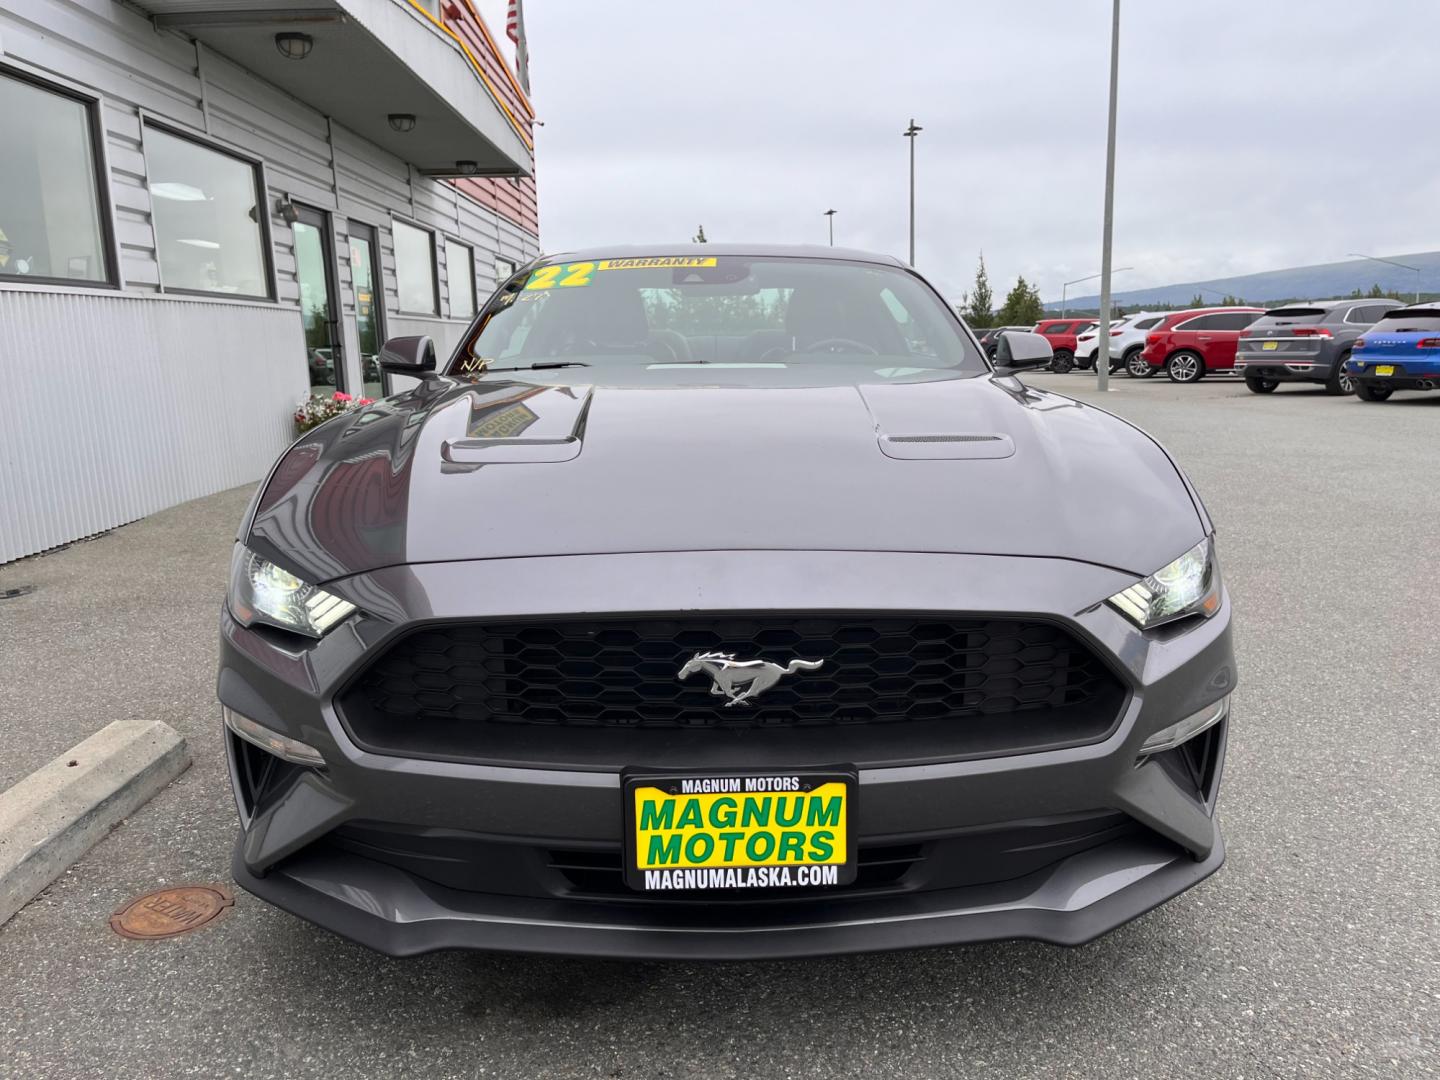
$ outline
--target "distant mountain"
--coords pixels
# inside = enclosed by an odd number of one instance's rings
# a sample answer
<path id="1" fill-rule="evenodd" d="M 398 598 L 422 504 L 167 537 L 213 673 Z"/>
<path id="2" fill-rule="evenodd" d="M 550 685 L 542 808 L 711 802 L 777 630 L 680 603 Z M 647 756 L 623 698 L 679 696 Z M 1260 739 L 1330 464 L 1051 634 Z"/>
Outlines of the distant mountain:
<path id="1" fill-rule="evenodd" d="M 1154 304 L 1187 304 L 1199 293 L 1208 304 L 1218 302 L 1223 295 L 1235 296 L 1250 304 L 1261 305 L 1280 300 L 1343 297 L 1355 290 L 1367 291 L 1376 283 L 1385 291 L 1396 290 L 1410 297 L 1418 285 L 1422 293 L 1440 293 L 1440 251 L 1384 256 L 1420 268 L 1420 274 L 1386 264 L 1363 259 L 1270 271 L 1245 275 L 1112 293 L 1112 303 L 1132 309 Z M 1065 305 L 1071 309 L 1095 309 L 1100 301 L 1097 294 L 1068 298 Z M 1046 310 L 1058 312 L 1062 307 L 1059 301 L 1046 302 Z"/>

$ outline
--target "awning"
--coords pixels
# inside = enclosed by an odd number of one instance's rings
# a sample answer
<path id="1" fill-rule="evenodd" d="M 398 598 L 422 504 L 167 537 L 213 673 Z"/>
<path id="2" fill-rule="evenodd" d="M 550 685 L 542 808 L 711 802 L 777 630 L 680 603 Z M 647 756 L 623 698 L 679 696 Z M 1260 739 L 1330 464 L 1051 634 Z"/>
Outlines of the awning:
<path id="1" fill-rule="evenodd" d="M 156 25 L 178 29 L 426 173 L 439 176 L 472 175 L 530 175 L 532 154 L 511 117 L 459 42 L 407 0 L 305 0 L 284 9 L 271 0 L 138 0 L 137 5 L 153 16 Z M 304 59 L 290 59 L 277 48 L 276 34 L 301 32 L 313 40 Z M 398 130 L 389 118 L 396 114 L 416 118 L 412 130 Z"/>

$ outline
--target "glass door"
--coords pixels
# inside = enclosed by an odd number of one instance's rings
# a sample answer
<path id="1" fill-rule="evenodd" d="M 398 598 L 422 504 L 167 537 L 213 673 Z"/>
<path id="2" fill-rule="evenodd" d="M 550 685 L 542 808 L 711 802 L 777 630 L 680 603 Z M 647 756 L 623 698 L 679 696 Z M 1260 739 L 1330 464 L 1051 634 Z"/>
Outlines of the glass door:
<path id="1" fill-rule="evenodd" d="M 383 317 L 384 313 L 383 292 L 380 286 L 377 234 L 373 227 L 352 221 L 348 224 L 351 278 L 355 302 L 355 314 L 363 383 L 363 396 L 377 399 L 384 396 L 383 378 L 378 365 L 378 355 L 384 339 Z"/>
<path id="2" fill-rule="evenodd" d="M 315 208 L 298 207 L 299 217 L 292 227 L 307 362 L 312 393 L 324 395 L 346 390 L 333 255 L 334 249 L 327 215 Z"/>

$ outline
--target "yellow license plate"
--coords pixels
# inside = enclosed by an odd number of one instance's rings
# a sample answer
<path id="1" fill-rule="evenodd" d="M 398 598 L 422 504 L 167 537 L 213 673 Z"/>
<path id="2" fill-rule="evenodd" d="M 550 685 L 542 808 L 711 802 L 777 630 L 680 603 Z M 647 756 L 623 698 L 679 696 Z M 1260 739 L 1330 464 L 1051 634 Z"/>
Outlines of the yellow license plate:
<path id="1" fill-rule="evenodd" d="M 1265 351 L 1273 351 L 1278 349 L 1279 342 L 1273 341 L 1267 341 L 1262 343 L 1261 348 Z"/>
<path id="2" fill-rule="evenodd" d="M 852 829 L 853 795 L 856 779 L 852 772 L 772 774 L 627 775 L 622 789 L 626 802 L 625 877 L 631 887 L 646 892 L 825 887 L 853 882 L 856 868 Z"/>
<path id="3" fill-rule="evenodd" d="M 1393 376 L 1394 372 L 1394 365 L 1377 365 L 1374 370 L 1374 374 L 1378 376 Z"/>

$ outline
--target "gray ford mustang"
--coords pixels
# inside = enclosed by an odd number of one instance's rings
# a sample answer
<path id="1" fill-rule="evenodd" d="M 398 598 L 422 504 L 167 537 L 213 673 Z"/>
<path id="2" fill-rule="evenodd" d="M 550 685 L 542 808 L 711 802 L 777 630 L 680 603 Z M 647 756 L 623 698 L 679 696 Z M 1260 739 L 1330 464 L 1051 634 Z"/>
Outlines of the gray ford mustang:
<path id="1" fill-rule="evenodd" d="M 1211 521 L 1182 471 L 1151 437 L 1104 411 L 1023 385 L 1016 373 L 1051 358 L 1043 338 L 1010 332 L 993 367 L 934 287 L 896 260 L 838 249 L 708 246 L 579 252 L 537 261 L 500 286 L 441 369 L 426 337 L 387 342 L 381 364 L 409 387 L 307 433 L 283 454 L 258 491 L 239 532 L 222 623 L 218 690 L 241 825 L 233 874 L 253 894 L 391 955 L 452 947 L 648 958 L 772 958 L 1025 937 L 1077 945 L 1197 884 L 1224 861 L 1214 813 L 1236 670 Z"/>

